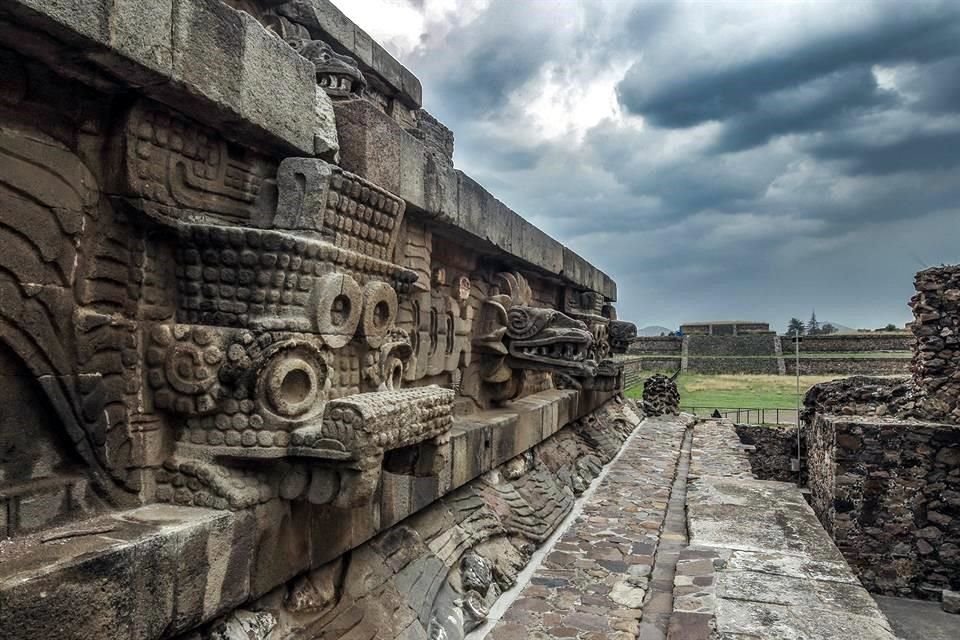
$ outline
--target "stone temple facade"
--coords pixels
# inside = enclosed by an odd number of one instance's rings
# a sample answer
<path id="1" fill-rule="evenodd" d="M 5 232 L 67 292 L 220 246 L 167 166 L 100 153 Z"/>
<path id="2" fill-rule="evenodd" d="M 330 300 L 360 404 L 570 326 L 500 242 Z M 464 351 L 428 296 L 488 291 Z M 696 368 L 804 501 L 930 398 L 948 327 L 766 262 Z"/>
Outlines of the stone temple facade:
<path id="1" fill-rule="evenodd" d="M 517 215 L 453 165 L 453 134 L 421 108 L 420 82 L 326 0 L 7 0 L 0 4 L 0 582 L 0 636 L 14 640 L 61 638 L 460 638 L 477 624 L 640 420 L 622 397 L 622 368 L 613 357 L 636 330 L 615 317 L 616 286 L 609 277 Z"/>

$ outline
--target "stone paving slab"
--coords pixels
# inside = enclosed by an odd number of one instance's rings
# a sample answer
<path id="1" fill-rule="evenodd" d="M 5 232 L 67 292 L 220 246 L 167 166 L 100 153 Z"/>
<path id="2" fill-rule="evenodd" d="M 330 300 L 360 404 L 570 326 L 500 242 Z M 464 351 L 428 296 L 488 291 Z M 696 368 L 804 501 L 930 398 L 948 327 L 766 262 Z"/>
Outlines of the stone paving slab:
<path id="1" fill-rule="evenodd" d="M 957 640 L 960 636 L 960 615 L 946 613 L 941 608 L 941 603 L 893 597 L 875 596 L 876 601 L 888 618 L 898 637 L 902 640 Z"/>
<path id="2" fill-rule="evenodd" d="M 707 421 L 694 427 L 692 461 L 687 495 L 688 547 L 681 553 L 674 582 L 674 608 L 669 638 L 694 640 L 755 638 L 792 640 L 842 638 L 846 640 L 894 640 L 895 636 L 882 612 L 854 575 L 798 490 L 793 484 L 754 480 L 749 473 L 749 464 L 729 421 Z"/>
<path id="3" fill-rule="evenodd" d="M 687 423 L 685 417 L 648 418 L 625 444 L 622 455 L 610 465 L 608 473 L 570 527 L 561 537 L 518 597 L 505 612 L 488 637 L 494 640 L 525 640 L 529 638 L 577 638 L 581 640 L 631 640 L 637 636 L 660 538 Z"/>

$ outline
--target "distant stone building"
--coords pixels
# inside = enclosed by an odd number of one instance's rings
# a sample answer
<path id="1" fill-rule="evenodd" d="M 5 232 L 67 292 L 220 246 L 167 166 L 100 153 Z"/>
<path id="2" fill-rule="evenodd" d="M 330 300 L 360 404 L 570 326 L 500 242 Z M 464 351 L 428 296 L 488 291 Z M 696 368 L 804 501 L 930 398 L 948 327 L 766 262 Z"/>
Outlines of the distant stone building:
<path id="1" fill-rule="evenodd" d="M 772 333 L 769 323 L 749 321 L 735 320 L 731 321 L 714 321 L 682 324 L 680 328 L 681 333 L 689 335 L 717 335 L 726 336 L 749 335 Z"/>

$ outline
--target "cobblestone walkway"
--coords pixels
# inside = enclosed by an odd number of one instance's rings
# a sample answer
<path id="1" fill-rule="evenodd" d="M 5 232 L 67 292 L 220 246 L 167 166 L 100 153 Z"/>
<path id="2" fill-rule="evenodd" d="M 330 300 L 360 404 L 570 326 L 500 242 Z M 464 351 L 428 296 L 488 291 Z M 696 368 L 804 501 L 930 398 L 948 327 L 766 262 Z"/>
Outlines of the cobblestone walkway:
<path id="1" fill-rule="evenodd" d="M 648 589 L 652 587 L 657 596 L 665 583 L 668 590 L 673 578 L 651 575 L 678 465 L 686 425 L 680 418 L 652 418 L 645 421 L 626 444 L 622 455 L 611 464 L 609 471 L 579 516 L 561 537 L 518 597 L 510 606 L 488 636 L 494 640 L 517 640 L 559 638 L 577 638 L 581 640 L 632 640 L 637 637 Z"/>
<path id="2" fill-rule="evenodd" d="M 793 484 L 755 480 L 747 456 L 729 420 L 710 420 L 691 426 L 685 417 L 647 419 L 631 437 L 573 523 L 558 538 L 530 579 L 485 637 L 495 640 L 548 640 L 564 638 L 583 640 L 895 640 L 889 624 L 869 594 L 863 589 L 797 489 Z"/>

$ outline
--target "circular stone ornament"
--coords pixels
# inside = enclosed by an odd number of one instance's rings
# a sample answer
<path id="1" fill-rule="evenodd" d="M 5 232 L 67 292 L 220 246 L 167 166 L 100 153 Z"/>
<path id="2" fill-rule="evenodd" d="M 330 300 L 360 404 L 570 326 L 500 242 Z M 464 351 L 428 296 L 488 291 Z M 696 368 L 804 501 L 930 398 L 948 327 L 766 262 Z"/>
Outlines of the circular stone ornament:
<path id="1" fill-rule="evenodd" d="M 361 329 L 368 345 L 373 348 L 379 348 L 383 343 L 389 331 L 393 328 L 397 315 L 398 301 L 396 291 L 389 285 L 383 282 L 369 282 L 363 289 L 363 312 L 361 322 Z"/>
<path id="2" fill-rule="evenodd" d="M 317 330 L 328 346 L 335 349 L 345 347 L 354 336 L 360 323 L 364 300 L 364 294 L 358 284 L 351 276 L 342 274 L 329 274 L 320 279 L 316 287 L 318 293 L 313 308 L 313 314 Z"/>
<path id="3" fill-rule="evenodd" d="M 306 345 L 293 345 L 280 349 L 274 353 L 262 368 L 257 381 L 257 396 L 269 411 L 282 418 L 297 419 L 319 411 L 322 403 L 325 400 L 328 374 L 327 365 L 318 352 Z"/>

